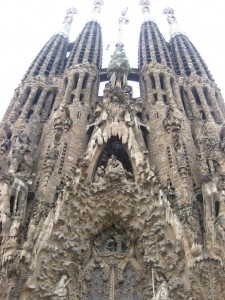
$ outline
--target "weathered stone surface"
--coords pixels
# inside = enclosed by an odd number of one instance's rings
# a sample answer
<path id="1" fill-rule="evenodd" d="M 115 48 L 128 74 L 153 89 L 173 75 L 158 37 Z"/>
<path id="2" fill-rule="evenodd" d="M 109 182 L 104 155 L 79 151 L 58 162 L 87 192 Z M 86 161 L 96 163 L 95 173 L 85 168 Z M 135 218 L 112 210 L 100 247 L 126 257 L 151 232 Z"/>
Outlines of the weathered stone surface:
<path id="1" fill-rule="evenodd" d="M 127 79 L 130 68 L 122 44 L 118 45 L 109 67 L 110 80 L 105 85 L 103 97 L 98 97 L 101 56 L 101 29 L 97 21 L 87 23 L 76 42 L 69 45 L 70 55 L 65 66 L 67 39 L 60 34 L 51 38 L 34 61 L 21 85 L 17 89 L 3 120 L 0 131 L 0 294 L 1 299 L 55 299 L 74 300 L 93 299 L 216 300 L 225 299 L 224 283 L 225 243 L 225 138 L 224 117 L 225 107 L 221 96 L 207 69 L 188 39 L 181 34 L 174 36 L 171 42 L 174 50 L 171 55 L 169 48 L 154 22 L 146 21 L 141 28 L 139 54 L 139 67 L 141 98 L 134 99 Z M 140 1 L 145 13 L 149 11 L 149 1 Z M 95 10 L 99 10 L 102 1 L 95 1 Z M 185 69 L 184 58 L 189 65 Z"/>

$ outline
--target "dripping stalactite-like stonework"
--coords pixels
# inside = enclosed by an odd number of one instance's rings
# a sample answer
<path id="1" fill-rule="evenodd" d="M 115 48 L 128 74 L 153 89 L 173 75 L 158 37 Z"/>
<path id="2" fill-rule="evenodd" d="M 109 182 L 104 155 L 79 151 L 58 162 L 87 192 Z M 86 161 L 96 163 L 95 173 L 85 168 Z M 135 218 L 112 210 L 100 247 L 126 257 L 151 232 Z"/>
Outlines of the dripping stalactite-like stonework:
<path id="1" fill-rule="evenodd" d="M 143 11 L 144 21 L 140 31 L 138 59 L 140 68 L 132 69 L 127 59 L 122 39 L 123 28 L 128 22 L 125 9 L 119 19 L 118 41 L 107 70 L 101 69 L 102 53 L 102 35 L 98 17 L 104 1 L 94 1 L 94 18 L 85 25 L 75 42 L 69 43 L 68 34 L 76 9 L 69 9 L 60 32 L 52 36 L 34 60 L 16 91 L 1 123 L 0 132 L 0 263 L 0 299 L 12 300 L 16 299 L 109 300 L 220 300 L 225 299 L 225 250 L 225 108 L 222 96 L 200 54 L 185 34 L 180 31 L 173 9 L 168 8 L 163 11 L 167 15 L 171 36 L 170 43 L 166 42 L 150 14 L 149 1 L 140 1 Z M 132 88 L 128 83 L 129 78 L 140 82 L 140 98 L 134 98 Z M 108 77 L 102 97 L 98 96 L 99 85 Z"/>

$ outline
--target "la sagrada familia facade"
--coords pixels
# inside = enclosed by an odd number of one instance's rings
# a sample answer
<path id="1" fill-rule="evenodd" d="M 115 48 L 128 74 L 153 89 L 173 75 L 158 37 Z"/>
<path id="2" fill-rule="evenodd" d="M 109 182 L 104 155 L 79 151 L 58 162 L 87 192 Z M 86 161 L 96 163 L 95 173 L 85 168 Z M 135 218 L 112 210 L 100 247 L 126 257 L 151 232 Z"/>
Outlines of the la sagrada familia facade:
<path id="1" fill-rule="evenodd" d="M 127 21 L 124 10 L 119 20 L 118 41 L 107 70 L 101 69 L 102 51 L 102 35 L 98 17 L 103 1 L 94 1 L 94 17 L 84 27 L 74 43 L 68 43 L 68 33 L 76 9 L 68 9 L 62 31 L 52 36 L 34 60 L 14 95 L 1 123 L 0 140 L 0 235 L 0 299 L 26 299 L 151 300 L 221 300 L 225 299 L 225 124 L 225 105 L 219 90 L 199 53 L 186 35 L 179 30 L 173 9 L 168 8 L 163 11 L 167 16 L 171 34 L 170 43 L 166 42 L 157 25 L 151 18 L 148 0 L 141 0 L 144 19 L 140 32 L 139 49 L 139 69 L 131 69 L 120 36 Z M 134 98 L 128 80 L 139 81 L 141 97 Z M 103 96 L 98 96 L 99 84 L 106 80 Z"/>

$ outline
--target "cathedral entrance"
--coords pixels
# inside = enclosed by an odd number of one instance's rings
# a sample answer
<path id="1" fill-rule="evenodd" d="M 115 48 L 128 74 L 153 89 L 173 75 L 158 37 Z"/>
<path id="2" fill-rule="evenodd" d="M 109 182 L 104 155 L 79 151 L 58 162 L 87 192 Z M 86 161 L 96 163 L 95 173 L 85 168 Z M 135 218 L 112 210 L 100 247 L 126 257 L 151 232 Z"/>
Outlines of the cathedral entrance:
<path id="1" fill-rule="evenodd" d="M 92 257 L 85 267 L 81 276 L 82 282 L 84 282 L 83 293 L 85 295 L 85 299 L 90 300 L 114 299 L 117 300 L 136 300 L 147 299 L 145 296 L 146 279 L 143 273 L 143 268 L 136 256 L 135 248 L 127 237 L 125 233 L 116 229 L 114 226 L 98 235 L 93 241 Z"/>

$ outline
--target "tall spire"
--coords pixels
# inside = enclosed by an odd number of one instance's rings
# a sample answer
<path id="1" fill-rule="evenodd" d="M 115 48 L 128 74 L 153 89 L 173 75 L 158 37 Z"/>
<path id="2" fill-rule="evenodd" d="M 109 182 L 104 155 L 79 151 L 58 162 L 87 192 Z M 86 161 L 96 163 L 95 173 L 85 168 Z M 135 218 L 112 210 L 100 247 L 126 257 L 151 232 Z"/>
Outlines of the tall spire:
<path id="1" fill-rule="evenodd" d="M 174 9 L 167 7 L 167 8 L 163 10 L 163 14 L 166 14 L 167 16 L 167 20 L 169 24 L 170 28 L 170 36 L 171 38 L 175 36 L 180 34 L 184 34 L 185 33 L 181 31 L 179 27 L 179 23 L 178 25 L 176 18 L 174 14 L 175 13 Z"/>
<path id="2" fill-rule="evenodd" d="M 153 21 L 152 17 L 151 19 L 150 7 L 149 9 L 150 3 L 150 1 L 148 0 L 140 0 L 139 5 L 143 6 L 142 7 L 142 11 L 144 18 L 144 22 L 149 21 Z"/>
<path id="3" fill-rule="evenodd" d="M 94 3 L 93 15 L 92 19 L 93 21 L 97 21 L 98 23 L 99 19 L 99 18 L 101 10 L 101 6 L 104 5 L 104 1 L 102 0 L 94 0 L 93 5 Z"/>
<path id="4" fill-rule="evenodd" d="M 77 9 L 76 9 L 72 7 L 68 9 L 67 8 L 66 15 L 66 16 L 63 22 L 62 30 L 58 33 L 64 35 L 67 37 L 69 37 L 70 29 L 73 19 L 73 15 L 78 13 Z"/>

